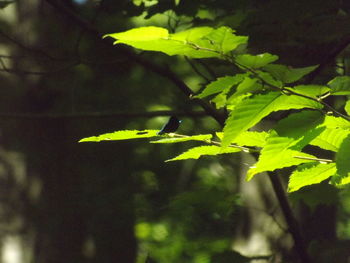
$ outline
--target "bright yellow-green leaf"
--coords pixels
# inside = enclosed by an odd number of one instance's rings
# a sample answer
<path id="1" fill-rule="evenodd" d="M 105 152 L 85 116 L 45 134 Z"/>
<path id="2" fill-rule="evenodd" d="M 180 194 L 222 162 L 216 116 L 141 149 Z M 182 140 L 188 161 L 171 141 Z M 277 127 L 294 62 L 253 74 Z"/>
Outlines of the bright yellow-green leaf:
<path id="1" fill-rule="evenodd" d="M 350 116 L 350 100 L 348 100 L 345 105 L 345 110 L 348 116 Z"/>
<path id="2" fill-rule="evenodd" d="M 289 192 L 293 192 L 298 190 L 303 187 L 308 185 L 317 184 L 329 178 L 330 177 L 335 175 L 337 171 L 335 163 L 319 163 L 312 166 L 308 165 L 304 165 L 297 170 L 293 172 L 289 180 L 288 189 Z"/>
<path id="3" fill-rule="evenodd" d="M 183 137 L 175 137 L 162 139 L 155 141 L 151 141 L 151 143 L 175 143 L 189 141 L 209 141 L 212 137 L 212 135 L 210 134 L 206 134 L 202 135 L 198 135 Z"/>
<path id="4" fill-rule="evenodd" d="M 286 137 L 279 137 L 275 134 L 271 134 L 267 140 L 266 144 L 260 153 L 259 159 L 257 163 L 252 167 L 248 170 L 247 177 L 248 181 L 252 179 L 254 175 L 263 172 L 270 171 L 274 171 L 274 170 L 301 164 L 301 163 L 314 162 L 306 158 L 315 158 L 314 156 L 298 151 L 289 149 L 298 142 L 295 139 Z"/>
<path id="5" fill-rule="evenodd" d="M 220 154 L 233 153 L 241 151 L 241 150 L 237 148 L 229 147 L 225 149 L 220 148 L 222 147 L 214 146 L 198 146 L 200 147 L 195 147 L 181 154 L 174 158 L 167 160 L 167 162 L 170 161 L 182 160 L 189 159 L 197 159 L 204 155 L 216 155 Z"/>
<path id="6" fill-rule="evenodd" d="M 221 77 L 212 82 L 208 84 L 204 90 L 198 95 L 195 97 L 202 98 L 227 90 L 231 89 L 232 87 L 242 81 L 246 75 L 247 74 L 237 74 L 234 76 L 229 76 Z"/>
<path id="7" fill-rule="evenodd" d="M 111 132 L 113 133 L 108 133 L 96 136 L 88 137 L 82 139 L 78 142 L 93 142 L 108 141 L 121 140 L 136 139 L 145 138 L 156 137 L 159 130 L 120 130 L 122 131 Z"/>
<path id="8" fill-rule="evenodd" d="M 103 37 L 107 37 L 108 36 L 116 39 L 115 44 L 119 43 L 123 43 L 129 41 L 149 41 L 154 40 L 165 39 L 169 38 L 169 33 L 167 29 L 158 27 L 151 26 L 145 27 L 135 28 L 124 32 L 108 34 Z"/>
<path id="9" fill-rule="evenodd" d="M 259 147 L 263 147 L 266 143 L 266 141 L 269 135 L 269 133 L 265 132 L 247 131 L 242 133 L 232 142 L 232 143 L 236 144 L 240 146 Z M 223 133 L 221 132 L 217 132 L 216 134 L 220 140 L 223 138 Z"/>
<path id="10" fill-rule="evenodd" d="M 316 98 L 325 94 L 330 91 L 329 87 L 320 85 L 299 85 L 289 89 L 291 90 L 298 93 L 299 94 L 301 94 Z"/>
<path id="11" fill-rule="evenodd" d="M 246 99 L 239 103 L 231 112 L 226 122 L 224 129 L 224 137 L 222 143 L 224 147 L 228 146 L 241 133 L 252 127 L 272 112 L 282 110 L 295 109 L 308 108 L 321 109 L 322 105 L 319 103 L 299 96 L 291 95 L 287 96 L 278 92 L 270 92 L 270 93 L 258 95 Z"/>
<path id="12" fill-rule="evenodd" d="M 350 135 L 348 135 L 342 142 L 336 155 L 336 165 L 338 173 L 338 175 L 342 178 L 346 178 L 350 176 Z"/>
<path id="13" fill-rule="evenodd" d="M 194 58 L 202 58 L 219 57 L 235 49 L 239 45 L 247 42 L 247 37 L 233 35 L 233 30 L 227 27 L 221 27 L 217 29 L 209 27 L 199 27 L 180 32 L 170 35 L 167 29 L 156 27 L 142 27 L 129 30 L 125 32 L 104 35 L 116 39 L 115 44 L 123 43 L 142 50 L 163 52 L 168 55 L 182 55 Z"/>
<path id="14" fill-rule="evenodd" d="M 212 31 L 207 35 L 204 38 L 208 39 L 213 46 L 222 53 L 225 54 L 231 51 L 236 49 L 239 45 L 247 43 L 248 39 L 248 37 L 244 36 L 238 36 L 234 34 L 234 30 L 228 27 L 223 26 Z"/>
<path id="15" fill-rule="evenodd" d="M 335 129 L 340 128 L 346 130 L 350 130 L 350 123 L 349 121 L 344 119 L 345 118 L 330 116 L 331 115 L 326 115 L 325 119 L 324 124 L 327 128 L 333 128 Z"/>
<path id="16" fill-rule="evenodd" d="M 310 142 L 311 145 L 317 146 L 323 149 L 328 150 L 335 152 L 337 152 L 344 139 L 350 134 L 350 131 L 338 128 L 326 128 L 324 131 Z"/>
<path id="17" fill-rule="evenodd" d="M 256 81 L 258 81 L 258 79 L 254 78 L 245 77 L 243 81 L 238 85 L 236 91 L 230 98 L 230 100 L 231 100 L 238 97 L 238 96 L 253 92 L 258 90 L 262 88 L 262 85 Z"/>

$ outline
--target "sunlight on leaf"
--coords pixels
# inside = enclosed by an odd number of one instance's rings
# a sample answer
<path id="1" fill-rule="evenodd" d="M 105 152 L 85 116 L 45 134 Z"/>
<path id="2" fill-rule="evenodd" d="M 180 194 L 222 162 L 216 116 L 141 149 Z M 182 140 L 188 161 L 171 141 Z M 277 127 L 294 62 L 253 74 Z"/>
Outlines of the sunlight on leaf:
<path id="1" fill-rule="evenodd" d="M 225 124 L 224 130 L 223 147 L 227 147 L 240 133 L 246 131 L 272 112 L 282 110 L 295 109 L 308 108 L 321 109 L 322 105 L 319 103 L 308 99 L 293 95 L 284 95 L 278 92 L 271 92 L 266 94 L 257 95 L 251 98 L 246 99 L 239 103 L 231 112 Z"/>
<path id="2" fill-rule="evenodd" d="M 108 133 L 96 136 L 88 137 L 79 140 L 79 142 L 91 142 L 110 141 L 120 140 L 137 139 L 145 138 L 158 137 L 157 132 L 158 134 L 159 130 L 120 130 L 122 131 L 111 132 L 113 133 Z"/>
<path id="3" fill-rule="evenodd" d="M 350 176 L 350 163 L 349 159 L 350 153 L 350 135 L 348 135 L 342 142 L 336 155 L 336 165 L 338 172 L 339 176 L 342 178 L 346 178 Z"/>
<path id="4" fill-rule="evenodd" d="M 266 139 L 268 138 L 269 134 L 270 133 L 264 132 L 247 131 L 242 133 L 231 143 L 234 143 L 240 146 L 259 147 L 263 147 L 266 143 Z M 223 133 L 221 132 L 217 132 L 216 134 L 219 139 L 222 140 L 223 136 Z"/>
<path id="5" fill-rule="evenodd" d="M 288 188 L 288 192 L 293 192 L 298 190 L 303 187 L 308 185 L 317 184 L 329 178 L 330 177 L 335 175 L 337 171 L 335 163 L 330 163 L 324 164 L 319 162 L 318 164 L 311 166 L 309 164 L 303 165 L 293 172 L 289 180 Z"/>
<path id="6" fill-rule="evenodd" d="M 301 163 L 314 162 L 313 160 L 295 158 L 296 156 L 310 158 L 315 158 L 314 156 L 299 151 L 288 149 L 297 143 L 296 139 L 285 137 L 280 137 L 275 134 L 271 134 L 269 138 L 267 138 L 267 142 L 265 146 L 262 150 L 259 157 L 258 161 L 253 168 L 252 166 L 248 171 L 247 176 L 248 181 L 252 179 L 254 175 L 262 172 L 269 171 L 274 171 L 274 170 L 301 164 Z"/>
<path id="7" fill-rule="evenodd" d="M 197 159 L 204 155 L 214 155 L 232 153 L 240 152 L 241 150 L 237 148 L 229 147 L 225 149 L 220 148 L 222 147 L 216 146 L 198 146 L 200 147 L 195 147 L 181 154 L 174 158 L 167 160 L 166 162 L 179 160 L 192 159 Z"/>
<path id="8" fill-rule="evenodd" d="M 162 139 L 154 141 L 151 141 L 151 143 L 176 143 L 188 141 L 209 141 L 212 137 L 212 135 L 210 134 L 206 134 L 202 135 L 197 135 L 185 137 L 175 137 Z"/>
<path id="9" fill-rule="evenodd" d="M 221 92 L 225 90 L 229 90 L 231 88 L 235 85 L 242 81 L 247 74 L 237 74 L 234 76 L 229 76 L 221 77 L 210 83 L 209 83 L 203 91 L 195 97 L 202 98 Z"/>
<path id="10" fill-rule="evenodd" d="M 174 55 L 182 55 L 193 58 L 204 58 L 219 57 L 237 48 L 241 44 L 246 43 L 248 38 L 244 36 L 239 36 L 235 35 L 233 30 L 227 27 L 221 27 L 217 29 L 209 27 L 199 27 L 172 34 L 169 34 L 167 29 L 159 27 L 150 26 L 146 27 L 135 28 L 124 32 L 108 34 L 104 36 L 116 39 L 115 44 L 126 44 L 138 49 L 150 51 L 159 51 L 171 56 Z"/>

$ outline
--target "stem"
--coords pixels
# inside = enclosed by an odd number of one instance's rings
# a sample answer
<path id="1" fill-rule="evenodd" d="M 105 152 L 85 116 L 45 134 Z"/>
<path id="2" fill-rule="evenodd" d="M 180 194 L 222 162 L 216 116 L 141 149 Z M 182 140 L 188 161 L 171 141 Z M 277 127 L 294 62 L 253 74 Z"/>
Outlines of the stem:
<path id="1" fill-rule="evenodd" d="M 305 242 L 300 230 L 299 224 L 294 216 L 286 196 L 280 180 L 276 173 L 267 172 L 271 182 L 282 211 L 286 221 L 289 227 L 289 231 L 293 237 L 294 243 L 294 247 L 296 252 L 299 257 L 301 263 L 310 263 L 311 261 L 307 251 Z"/>

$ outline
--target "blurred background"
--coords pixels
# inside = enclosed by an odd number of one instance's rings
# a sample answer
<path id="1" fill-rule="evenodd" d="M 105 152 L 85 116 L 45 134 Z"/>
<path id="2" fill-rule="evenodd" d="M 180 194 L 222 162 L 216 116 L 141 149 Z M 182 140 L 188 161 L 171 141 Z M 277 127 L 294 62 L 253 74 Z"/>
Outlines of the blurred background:
<path id="1" fill-rule="evenodd" d="M 137 61 L 138 57 L 164 68 L 169 68 L 195 92 L 217 77 L 237 73 L 230 65 L 214 60 L 192 60 L 115 46 L 101 39 L 102 34 L 120 32 L 136 27 L 151 25 L 166 27 L 172 32 L 194 26 L 229 26 L 237 30 L 237 34 L 250 36 L 249 46 L 241 49 L 253 53 L 269 52 L 280 56 L 280 63 L 296 66 L 323 65 L 322 71 L 309 80 L 315 83 L 325 83 L 336 75 L 349 74 L 349 66 L 350 2 L 330 0 L 319 1 L 253 0 L 217 1 L 151 0 L 16 0 L 12 1 L 0 1 L 0 251 L 0 262 L 9 263 L 87 262 L 158 263 L 191 262 L 198 263 L 223 262 L 297 262 L 291 252 L 292 241 L 266 175 L 260 175 L 247 184 L 244 178 L 245 171 L 254 160 L 249 156 L 231 155 L 178 162 L 163 162 L 197 144 L 193 143 L 167 145 L 151 144 L 146 140 L 117 142 L 77 143 L 81 138 L 124 129 L 160 129 L 169 116 L 175 114 L 182 120 L 178 133 L 189 135 L 211 133 L 220 130 L 220 125 L 184 94 L 167 77 Z M 345 262 L 349 254 L 350 220 L 350 200 L 348 188 L 339 192 L 326 184 L 305 189 L 290 197 L 310 246 L 310 253 L 320 256 L 319 262 Z M 343 105 L 345 98 L 330 102 L 337 107 Z M 286 182 L 288 174 L 281 174 Z"/>

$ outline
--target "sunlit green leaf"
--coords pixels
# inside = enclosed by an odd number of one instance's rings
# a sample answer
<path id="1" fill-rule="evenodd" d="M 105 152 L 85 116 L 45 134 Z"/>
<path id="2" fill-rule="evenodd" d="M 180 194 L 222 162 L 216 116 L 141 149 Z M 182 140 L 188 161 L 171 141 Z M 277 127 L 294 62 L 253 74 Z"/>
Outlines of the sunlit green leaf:
<path id="1" fill-rule="evenodd" d="M 262 53 L 264 54 L 255 55 L 245 54 L 241 55 L 237 55 L 235 58 L 235 62 L 237 62 L 239 66 L 242 66 L 246 68 L 255 69 L 260 68 L 264 66 L 277 60 L 278 60 L 278 56 L 270 54 L 271 53 Z"/>
<path id="2" fill-rule="evenodd" d="M 223 26 L 217 29 L 213 30 L 207 35 L 204 38 L 209 40 L 211 44 L 213 44 L 216 50 L 218 50 L 224 54 L 225 54 L 237 48 L 239 45 L 247 43 L 248 39 L 248 37 L 244 36 L 239 36 L 235 35 L 233 30 L 231 28 Z"/>
<path id="3" fill-rule="evenodd" d="M 195 147 L 181 154 L 174 158 L 167 160 L 167 162 L 170 161 L 180 160 L 191 159 L 197 159 L 204 155 L 215 155 L 229 153 L 233 153 L 241 151 L 240 149 L 231 147 L 225 148 L 227 149 L 222 149 L 221 147 L 215 146 L 198 146 L 200 147 Z"/>
<path id="4" fill-rule="evenodd" d="M 315 162 L 312 160 L 302 158 L 315 158 L 314 156 L 298 151 L 289 149 L 298 142 L 295 139 L 286 137 L 280 137 L 276 135 L 271 134 L 266 143 L 260 154 L 258 162 L 252 167 L 248 171 L 247 176 L 247 180 L 251 180 L 255 174 L 268 171 L 274 171 L 274 170 L 301 164 L 302 163 Z"/>
<path id="5" fill-rule="evenodd" d="M 253 92 L 262 88 L 262 85 L 256 81 L 258 81 L 258 79 L 254 78 L 245 77 L 243 81 L 238 85 L 236 91 L 230 98 L 231 99 L 233 99 L 241 95 L 248 93 Z"/>
<path id="6" fill-rule="evenodd" d="M 298 190 L 303 187 L 308 185 L 317 184 L 323 181 L 336 174 L 337 171 L 335 163 L 319 163 L 313 166 L 307 165 L 302 165 L 298 170 L 294 171 L 290 177 L 288 187 L 288 192 L 293 192 Z"/>
<path id="7" fill-rule="evenodd" d="M 350 95 L 350 77 L 348 76 L 338 76 L 328 82 L 328 86 L 329 86 L 333 95 Z"/>
<path id="8" fill-rule="evenodd" d="M 198 95 L 195 97 L 202 98 L 221 92 L 225 90 L 229 90 L 229 89 L 243 80 L 245 75 L 247 74 L 237 74 L 234 76 L 229 76 L 221 77 L 214 81 L 208 84 L 204 90 Z"/>
<path id="9" fill-rule="evenodd" d="M 350 116 L 350 101 L 349 99 L 346 103 L 344 108 L 348 116 Z"/>
<path id="10" fill-rule="evenodd" d="M 325 94 L 330 91 L 329 87 L 320 85 L 299 85 L 292 88 L 288 88 L 291 90 L 298 93 L 299 94 L 301 94 L 316 98 L 320 96 Z"/>
<path id="11" fill-rule="evenodd" d="M 335 152 L 337 152 L 344 139 L 350 134 L 350 131 L 348 130 L 339 129 L 335 128 L 326 128 L 324 131 L 310 142 L 311 145 L 317 146 L 323 149 L 328 150 Z"/>
<path id="12" fill-rule="evenodd" d="M 151 26 L 149 27 L 142 27 L 133 29 L 119 33 L 115 33 L 104 35 L 116 39 L 115 44 L 123 43 L 142 50 L 163 52 L 168 55 L 182 55 L 194 58 L 202 58 L 219 57 L 234 49 L 239 45 L 247 42 L 247 37 L 233 35 L 233 30 L 227 27 L 221 27 L 217 29 L 209 27 L 200 27 L 194 28 L 173 34 L 170 34 L 167 29 Z"/>
<path id="13" fill-rule="evenodd" d="M 318 66 L 312 66 L 301 68 L 294 68 L 283 65 L 277 64 L 269 64 L 265 66 L 264 67 L 264 71 L 265 70 L 278 80 L 282 81 L 284 83 L 291 83 L 295 82 L 299 80 L 304 76 L 315 70 Z"/>
<path id="14" fill-rule="evenodd" d="M 151 141 L 151 143 L 175 143 L 189 141 L 207 141 L 211 139 L 212 137 L 212 135 L 210 134 L 204 134 L 202 135 L 197 135 L 185 137 L 174 137 L 162 139 L 154 141 Z"/>
<path id="15" fill-rule="evenodd" d="M 346 178 L 350 177 L 350 163 L 349 159 L 350 153 L 350 135 L 348 135 L 342 142 L 336 155 L 336 165 L 338 173 L 341 178 Z"/>
<path id="16" fill-rule="evenodd" d="M 236 144 L 240 146 L 259 147 L 263 147 L 266 143 L 266 139 L 268 138 L 269 134 L 270 133 L 265 132 L 247 131 L 242 133 L 232 142 L 232 143 Z M 217 132 L 216 134 L 221 141 L 223 137 L 223 132 Z"/>
<path id="17" fill-rule="evenodd" d="M 240 133 L 246 131 L 272 112 L 282 110 L 308 108 L 321 109 L 322 105 L 319 103 L 308 99 L 293 95 L 288 96 L 277 92 L 270 92 L 270 93 L 258 95 L 244 100 L 237 105 L 231 112 L 226 122 L 224 129 L 224 137 L 222 143 L 224 147 L 228 146 Z"/>
<path id="18" fill-rule="evenodd" d="M 336 129 L 339 128 L 347 130 L 350 130 L 350 121 L 343 119 L 345 118 L 330 116 L 332 115 L 326 115 L 325 119 L 324 124 L 327 128 L 332 128 Z"/>
<path id="19" fill-rule="evenodd" d="M 145 138 L 156 137 L 159 130 L 120 130 L 122 131 L 111 132 L 113 133 L 108 133 L 96 136 L 88 137 L 82 139 L 78 142 L 93 142 L 108 141 L 121 140 L 136 139 Z"/>

